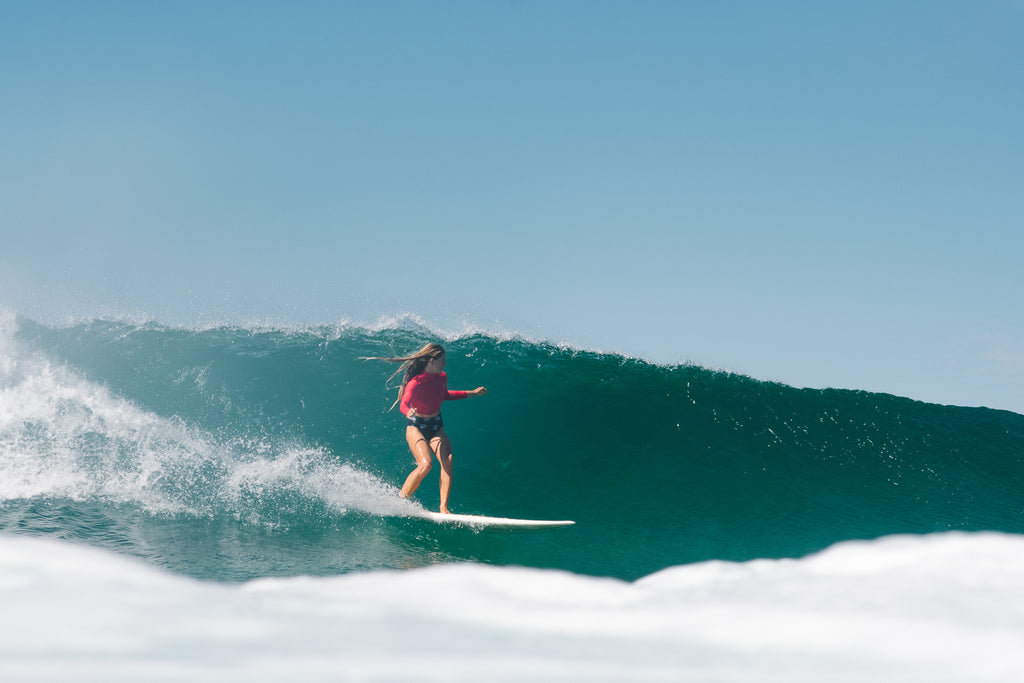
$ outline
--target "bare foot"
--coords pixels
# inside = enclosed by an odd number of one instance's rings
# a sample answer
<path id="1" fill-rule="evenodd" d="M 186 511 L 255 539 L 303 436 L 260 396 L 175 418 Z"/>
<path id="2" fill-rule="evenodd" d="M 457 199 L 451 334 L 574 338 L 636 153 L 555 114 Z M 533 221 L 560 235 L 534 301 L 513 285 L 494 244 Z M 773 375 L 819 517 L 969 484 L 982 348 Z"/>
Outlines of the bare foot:
<path id="1" fill-rule="evenodd" d="M 449 509 L 445 506 L 441 506 L 440 511 L 441 514 L 452 514 Z"/>

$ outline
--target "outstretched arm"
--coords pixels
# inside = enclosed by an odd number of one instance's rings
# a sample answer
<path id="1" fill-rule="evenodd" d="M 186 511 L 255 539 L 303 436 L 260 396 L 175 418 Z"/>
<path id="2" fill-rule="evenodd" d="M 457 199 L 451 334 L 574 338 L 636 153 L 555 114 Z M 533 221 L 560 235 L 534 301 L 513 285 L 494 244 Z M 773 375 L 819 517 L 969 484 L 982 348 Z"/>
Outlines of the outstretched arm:
<path id="1" fill-rule="evenodd" d="M 487 394 L 487 389 L 484 387 L 479 387 L 473 390 L 447 390 L 445 396 L 445 400 L 459 400 L 475 396 L 481 396 Z"/>

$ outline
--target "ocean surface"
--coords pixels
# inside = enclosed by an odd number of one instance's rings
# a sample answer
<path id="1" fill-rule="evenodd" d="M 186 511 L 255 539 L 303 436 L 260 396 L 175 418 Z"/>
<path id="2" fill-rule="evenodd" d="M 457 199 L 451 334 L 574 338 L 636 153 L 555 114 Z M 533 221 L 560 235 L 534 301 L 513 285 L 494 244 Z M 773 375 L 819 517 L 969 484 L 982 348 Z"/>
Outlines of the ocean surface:
<path id="1" fill-rule="evenodd" d="M 1024 666 L 1024 416 L 1006 411 L 936 405 L 862 391 L 800 389 L 694 365 L 664 366 L 638 359 L 487 333 L 442 334 L 407 319 L 377 326 L 185 328 L 98 318 L 56 327 L 9 313 L 0 315 L 0 579 L 5 615 L 0 633 L 0 680 L 377 680 L 738 681 L 1020 681 Z M 430 340 L 446 345 L 450 388 L 488 387 L 488 396 L 444 404 L 455 457 L 453 512 L 577 522 L 572 528 L 518 531 L 439 525 L 418 516 L 438 505 L 436 467 L 410 502 L 396 496 L 412 464 L 388 379 L 395 366 L 359 358 L 413 351 Z"/>

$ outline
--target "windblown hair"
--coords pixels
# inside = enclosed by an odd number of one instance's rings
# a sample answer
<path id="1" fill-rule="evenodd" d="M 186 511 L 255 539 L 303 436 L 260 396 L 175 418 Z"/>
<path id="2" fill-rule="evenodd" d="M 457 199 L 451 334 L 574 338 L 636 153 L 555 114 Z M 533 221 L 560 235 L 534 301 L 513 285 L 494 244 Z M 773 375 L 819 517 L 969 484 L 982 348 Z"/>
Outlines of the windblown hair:
<path id="1" fill-rule="evenodd" d="M 400 402 L 406 386 L 410 379 L 424 372 L 428 363 L 434 359 L 444 355 L 445 351 L 443 347 L 435 343 L 429 343 L 413 354 L 403 357 L 362 357 L 361 360 L 376 360 L 403 364 L 388 378 L 387 385 L 391 384 L 394 379 L 401 374 L 402 379 L 396 400 L 390 409 L 394 408 Z"/>

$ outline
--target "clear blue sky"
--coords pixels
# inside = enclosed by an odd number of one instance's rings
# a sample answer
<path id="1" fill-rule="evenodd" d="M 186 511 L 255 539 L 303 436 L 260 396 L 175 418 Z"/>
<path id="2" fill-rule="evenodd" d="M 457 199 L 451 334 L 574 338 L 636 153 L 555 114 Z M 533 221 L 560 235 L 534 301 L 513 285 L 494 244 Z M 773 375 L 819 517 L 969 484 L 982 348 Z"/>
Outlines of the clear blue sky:
<path id="1" fill-rule="evenodd" d="M 0 1 L 0 305 L 48 322 L 89 315 L 142 315 L 171 324 L 262 321 L 281 323 L 375 322 L 380 316 L 411 313 L 444 330 L 469 324 L 665 362 L 689 361 L 800 386 L 868 389 L 930 401 L 1024 410 L 1024 2 L 1017 0 L 882 2 L 154 2 L 40 2 Z"/>

